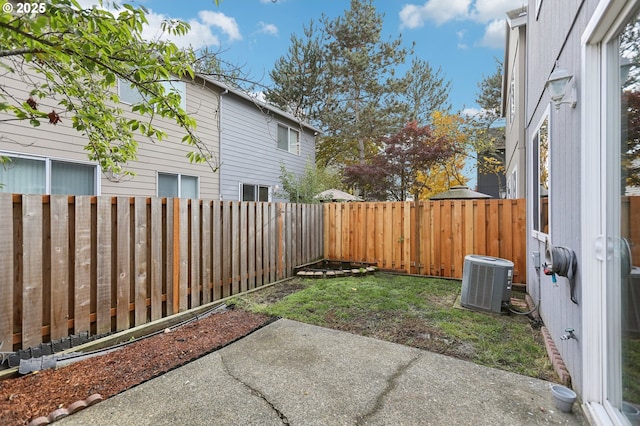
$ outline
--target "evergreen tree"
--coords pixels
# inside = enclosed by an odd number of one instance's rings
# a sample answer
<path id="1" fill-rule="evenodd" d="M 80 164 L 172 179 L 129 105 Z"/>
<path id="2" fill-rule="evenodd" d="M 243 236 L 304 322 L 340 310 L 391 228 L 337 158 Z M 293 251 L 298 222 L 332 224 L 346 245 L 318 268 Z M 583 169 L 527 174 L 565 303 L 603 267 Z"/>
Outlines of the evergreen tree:
<path id="1" fill-rule="evenodd" d="M 265 90 L 265 99 L 272 104 L 292 114 L 301 120 L 306 121 L 312 120 L 315 112 L 314 108 L 317 104 L 320 91 L 319 80 L 323 62 L 323 54 L 320 37 L 316 32 L 313 21 L 304 29 L 305 39 L 298 38 L 295 34 L 291 36 L 291 43 L 287 56 L 278 58 L 270 75 L 275 87 Z"/>
<path id="2" fill-rule="evenodd" d="M 415 58 L 412 61 L 412 66 L 408 73 L 408 84 L 405 97 L 410 110 L 408 120 L 416 120 L 421 124 L 430 124 L 434 113 L 438 112 L 446 114 L 451 111 L 451 105 L 449 102 L 449 96 L 451 88 L 451 83 L 445 80 L 440 68 L 434 71 L 428 62 Z"/>
<path id="3" fill-rule="evenodd" d="M 367 158 L 378 151 L 378 145 L 383 137 L 398 130 L 407 122 L 407 105 L 400 100 L 407 86 L 406 78 L 395 76 L 395 69 L 405 61 L 408 50 L 402 47 L 402 38 L 386 41 L 381 40 L 382 16 L 377 14 L 371 0 L 352 0 L 344 15 L 331 20 L 323 14 L 318 28 L 312 22 L 305 30 L 305 40 L 293 36 L 288 55 L 278 60 L 271 74 L 275 87 L 267 92 L 267 100 L 291 112 L 301 119 L 309 121 L 323 131 L 318 139 L 316 161 L 321 167 L 333 165 L 340 167 L 355 163 L 364 163 Z"/>
<path id="4" fill-rule="evenodd" d="M 482 109 L 478 115 L 469 118 L 468 131 L 471 148 L 477 155 L 477 167 L 479 172 L 483 174 L 491 174 L 496 176 L 499 190 L 502 190 L 504 171 L 504 155 L 497 143 L 500 139 L 504 139 L 504 128 L 495 126 L 501 116 L 502 92 L 502 79 L 503 67 L 501 62 L 496 59 L 496 71 L 482 80 L 478 85 L 480 90 L 475 100 Z"/>
<path id="5" fill-rule="evenodd" d="M 326 34 L 326 43 L 324 75 L 321 80 L 321 127 L 330 139 L 320 141 L 317 152 L 320 159 L 326 159 L 323 151 L 336 152 L 331 145 L 337 142 L 341 148 L 340 155 L 333 160 L 342 164 L 365 163 L 367 154 L 382 137 L 396 131 L 402 126 L 401 119 L 406 116 L 405 104 L 399 102 L 399 94 L 406 90 L 406 80 L 395 76 L 395 68 L 405 62 L 408 49 L 402 48 L 402 38 L 386 41 L 381 40 L 383 16 L 377 13 L 371 0 L 351 0 L 351 8 L 332 21 L 324 16 L 322 20 Z"/>

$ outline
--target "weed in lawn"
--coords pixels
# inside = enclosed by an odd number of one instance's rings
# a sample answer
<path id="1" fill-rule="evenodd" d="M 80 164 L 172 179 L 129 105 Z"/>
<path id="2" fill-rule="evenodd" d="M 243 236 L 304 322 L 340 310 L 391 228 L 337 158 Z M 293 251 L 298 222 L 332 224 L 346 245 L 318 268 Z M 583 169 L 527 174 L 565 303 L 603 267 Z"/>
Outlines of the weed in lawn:
<path id="1" fill-rule="evenodd" d="M 453 306 L 460 293 L 461 285 L 459 281 L 377 273 L 369 276 L 326 279 L 296 279 L 278 284 L 270 288 L 235 298 L 235 303 L 240 308 L 394 342 L 453 356 L 488 366 L 548 380 L 557 380 L 550 363 L 538 328 L 533 326 L 527 317 L 515 315 L 501 315 L 473 311 Z M 272 294 L 277 294 L 282 297 L 277 300 Z M 261 296 L 262 291 L 272 293 Z"/>

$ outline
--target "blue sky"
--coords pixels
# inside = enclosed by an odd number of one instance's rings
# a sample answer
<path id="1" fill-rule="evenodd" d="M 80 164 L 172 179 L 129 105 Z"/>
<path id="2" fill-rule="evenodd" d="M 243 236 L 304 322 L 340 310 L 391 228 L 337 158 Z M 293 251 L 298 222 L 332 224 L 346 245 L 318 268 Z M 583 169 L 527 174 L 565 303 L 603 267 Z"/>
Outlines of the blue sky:
<path id="1" fill-rule="evenodd" d="M 455 110 L 467 109 L 470 113 L 478 108 L 475 102 L 479 81 L 496 71 L 495 57 L 503 61 L 506 12 L 527 3 L 523 0 L 376 0 L 373 3 L 379 13 L 383 14 L 383 39 L 402 37 L 407 46 L 415 41 L 415 57 L 428 61 L 434 70 L 439 68 L 451 85 L 450 99 Z M 180 46 L 209 47 L 214 51 L 220 51 L 226 60 L 243 66 L 252 78 L 266 85 L 270 83 L 268 74 L 277 59 L 287 53 L 292 33 L 303 38 L 303 29 L 311 20 L 318 21 L 322 14 L 332 18 L 342 15 L 350 6 L 350 0 L 220 0 L 218 6 L 211 0 L 136 0 L 129 3 L 144 5 L 149 11 L 150 26 L 144 30 L 147 37 L 157 37 L 162 19 L 180 19 L 190 23 L 191 31 L 187 36 L 172 40 Z M 97 2 L 92 0 L 81 0 L 81 4 L 86 5 Z"/>

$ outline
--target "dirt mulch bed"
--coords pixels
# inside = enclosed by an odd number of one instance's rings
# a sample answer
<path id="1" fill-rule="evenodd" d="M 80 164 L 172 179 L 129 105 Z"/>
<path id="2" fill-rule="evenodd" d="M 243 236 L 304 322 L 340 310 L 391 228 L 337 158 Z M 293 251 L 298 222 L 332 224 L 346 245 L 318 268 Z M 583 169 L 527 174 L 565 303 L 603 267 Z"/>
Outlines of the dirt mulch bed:
<path id="1" fill-rule="evenodd" d="M 81 361 L 58 369 L 41 371 L 18 378 L 0 381 L 0 425 L 26 425 L 34 419 L 49 416 L 54 410 L 67 407 L 92 395 L 99 394 L 106 399 L 123 391 L 214 351 L 258 329 L 272 321 L 272 317 L 247 312 L 240 310 L 230 310 L 215 314 L 183 326 L 166 333 L 162 333 L 134 342 L 115 351 Z"/>

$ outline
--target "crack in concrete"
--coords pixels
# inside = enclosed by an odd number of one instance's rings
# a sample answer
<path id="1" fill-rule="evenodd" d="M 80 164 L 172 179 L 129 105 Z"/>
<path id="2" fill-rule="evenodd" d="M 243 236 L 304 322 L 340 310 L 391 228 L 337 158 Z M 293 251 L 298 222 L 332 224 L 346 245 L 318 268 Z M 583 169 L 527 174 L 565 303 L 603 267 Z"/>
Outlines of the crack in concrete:
<path id="1" fill-rule="evenodd" d="M 379 393 L 372 409 L 357 419 L 356 425 L 365 425 L 368 421 L 371 418 L 381 410 L 383 406 L 383 401 L 390 392 L 397 387 L 397 382 L 400 377 L 420 358 L 420 354 L 418 354 L 405 364 L 398 367 L 398 368 L 387 381 L 387 386 L 383 391 Z"/>
<path id="2" fill-rule="evenodd" d="M 229 376 L 245 387 L 250 391 L 252 395 L 256 396 L 263 400 L 276 414 L 281 420 L 283 425 L 290 425 L 289 421 L 285 414 L 278 409 L 273 403 L 269 401 L 265 395 L 245 382 L 235 375 L 230 371 L 224 358 L 220 353 L 220 358 L 225 371 Z"/>

